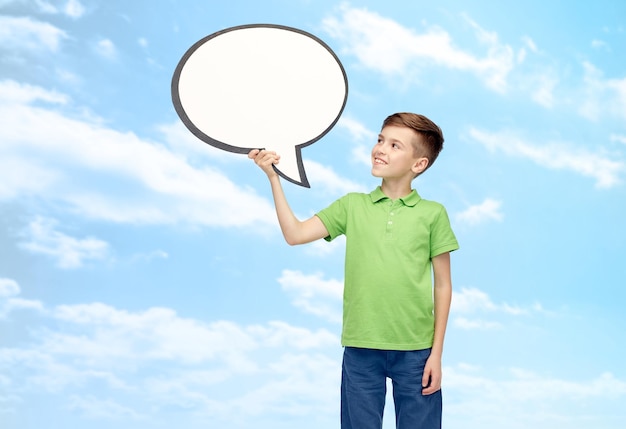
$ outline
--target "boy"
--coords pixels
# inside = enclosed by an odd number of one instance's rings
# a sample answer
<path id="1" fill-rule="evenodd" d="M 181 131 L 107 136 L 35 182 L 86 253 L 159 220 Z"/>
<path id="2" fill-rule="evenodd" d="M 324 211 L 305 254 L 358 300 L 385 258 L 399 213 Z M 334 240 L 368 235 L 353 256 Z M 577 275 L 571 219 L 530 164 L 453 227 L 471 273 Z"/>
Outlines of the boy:
<path id="1" fill-rule="evenodd" d="M 385 119 L 377 142 L 371 151 L 372 175 L 382 179 L 382 184 L 369 194 L 349 193 L 309 219 L 302 222 L 295 217 L 286 200 L 278 175 L 272 167 L 281 157 L 274 152 L 253 150 L 248 155 L 268 176 L 282 233 L 290 245 L 306 243 L 323 238 L 329 241 L 342 234 L 346 235 L 345 277 L 342 343 L 344 347 L 341 390 L 341 429 L 381 429 L 387 378 L 392 379 L 397 428 L 440 429 L 442 408 L 441 391 L 441 358 L 452 292 L 449 253 L 459 248 L 443 205 L 423 199 L 411 188 L 412 180 L 433 164 L 443 146 L 443 136 L 439 127 L 424 116 L 411 113 L 396 113 Z"/>

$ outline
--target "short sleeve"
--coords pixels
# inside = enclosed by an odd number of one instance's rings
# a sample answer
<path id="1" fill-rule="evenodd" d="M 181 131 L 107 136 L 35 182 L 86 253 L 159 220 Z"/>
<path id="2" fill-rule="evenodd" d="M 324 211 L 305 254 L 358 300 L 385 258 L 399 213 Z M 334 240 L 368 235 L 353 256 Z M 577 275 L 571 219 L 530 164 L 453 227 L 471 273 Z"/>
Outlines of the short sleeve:
<path id="1" fill-rule="evenodd" d="M 327 207 L 316 214 L 325 226 L 329 233 L 325 240 L 330 241 L 341 235 L 345 234 L 349 207 L 349 195 L 345 195 L 345 196 L 337 200 Z"/>
<path id="2" fill-rule="evenodd" d="M 459 249 L 459 245 L 450 224 L 449 218 L 446 210 L 442 205 L 439 212 L 435 218 L 431 226 L 430 241 L 430 257 L 432 258 L 441 254 Z"/>

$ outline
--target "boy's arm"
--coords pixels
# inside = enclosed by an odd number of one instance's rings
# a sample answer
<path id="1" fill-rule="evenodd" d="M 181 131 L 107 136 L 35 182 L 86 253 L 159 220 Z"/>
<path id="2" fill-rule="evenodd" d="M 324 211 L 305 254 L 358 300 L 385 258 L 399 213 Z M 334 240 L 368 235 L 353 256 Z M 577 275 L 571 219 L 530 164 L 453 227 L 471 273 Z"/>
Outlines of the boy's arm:
<path id="1" fill-rule="evenodd" d="M 278 175 L 272 166 L 278 163 L 280 158 L 275 152 L 255 149 L 247 154 L 267 175 L 270 182 L 277 215 L 280 227 L 286 242 L 291 245 L 302 244 L 310 242 L 328 236 L 328 232 L 325 226 L 316 215 L 307 220 L 301 221 L 295 217 L 287 201 Z"/>
<path id="2" fill-rule="evenodd" d="M 441 365 L 444 339 L 450 307 L 452 294 L 451 274 L 450 265 L 450 253 L 446 252 L 432 258 L 432 262 L 434 275 L 434 314 L 435 318 L 434 333 L 434 340 L 430 356 L 427 361 L 425 366 L 422 383 L 423 388 L 422 395 L 428 395 L 434 393 L 441 388 L 442 372 Z"/>

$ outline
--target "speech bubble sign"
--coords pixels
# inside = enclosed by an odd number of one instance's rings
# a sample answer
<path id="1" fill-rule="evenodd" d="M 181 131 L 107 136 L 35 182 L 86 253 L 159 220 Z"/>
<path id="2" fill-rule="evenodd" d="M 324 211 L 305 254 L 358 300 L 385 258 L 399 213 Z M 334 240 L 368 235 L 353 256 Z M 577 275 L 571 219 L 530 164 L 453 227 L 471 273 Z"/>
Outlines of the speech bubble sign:
<path id="1" fill-rule="evenodd" d="M 330 131 L 339 119 L 347 101 L 348 85 L 346 73 L 337 55 L 319 38 L 300 29 L 270 24 L 254 24 L 228 28 L 212 34 L 195 43 L 183 56 L 176 68 L 172 81 L 172 100 L 177 113 L 187 128 L 201 140 L 217 148 L 234 153 L 247 153 L 256 147 L 275 151 L 282 157 L 275 169 L 282 178 L 301 186 L 310 187 L 301 157 L 301 149 L 317 141 Z"/>

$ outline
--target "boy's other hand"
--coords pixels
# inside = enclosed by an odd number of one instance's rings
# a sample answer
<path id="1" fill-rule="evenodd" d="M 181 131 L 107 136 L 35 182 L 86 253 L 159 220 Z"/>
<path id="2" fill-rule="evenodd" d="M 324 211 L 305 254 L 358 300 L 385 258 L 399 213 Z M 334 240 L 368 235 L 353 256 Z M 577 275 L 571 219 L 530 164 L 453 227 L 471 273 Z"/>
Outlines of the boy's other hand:
<path id="1" fill-rule="evenodd" d="M 277 152 L 257 149 L 253 149 L 248 153 L 248 157 L 254 161 L 266 174 L 269 177 L 273 177 L 278 175 L 274 169 L 272 165 L 278 164 L 281 157 L 275 153 Z"/>
<path id="2" fill-rule="evenodd" d="M 422 395 L 429 395 L 434 393 L 441 389 L 442 372 L 441 367 L 441 360 L 436 358 L 431 355 L 428 359 L 425 365 L 422 381 Z"/>

